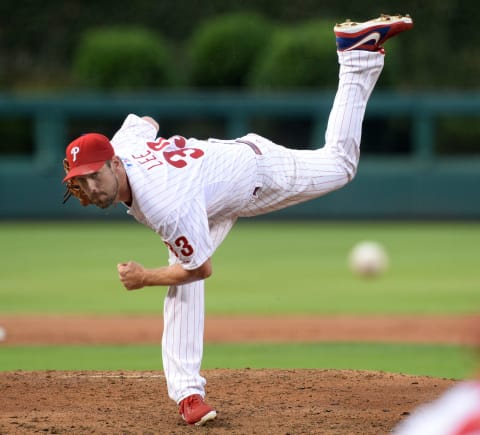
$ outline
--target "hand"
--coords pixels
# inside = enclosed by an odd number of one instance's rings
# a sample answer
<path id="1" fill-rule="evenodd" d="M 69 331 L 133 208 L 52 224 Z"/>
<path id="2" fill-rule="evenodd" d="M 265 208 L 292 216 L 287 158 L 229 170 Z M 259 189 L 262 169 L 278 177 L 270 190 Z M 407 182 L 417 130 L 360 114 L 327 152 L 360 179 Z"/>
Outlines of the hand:
<path id="1" fill-rule="evenodd" d="M 121 263 L 117 265 L 117 269 L 119 274 L 119 278 L 122 283 L 127 290 L 132 290 L 139 289 L 144 287 L 145 268 L 141 265 L 132 261 L 125 263 Z"/>

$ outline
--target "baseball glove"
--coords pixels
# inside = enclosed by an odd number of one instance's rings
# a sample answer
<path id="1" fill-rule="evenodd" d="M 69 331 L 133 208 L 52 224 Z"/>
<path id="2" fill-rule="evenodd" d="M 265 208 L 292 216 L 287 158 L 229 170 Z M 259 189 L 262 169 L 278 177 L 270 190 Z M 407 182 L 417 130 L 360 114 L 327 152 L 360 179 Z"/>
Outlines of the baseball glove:
<path id="1" fill-rule="evenodd" d="M 80 202 L 82 206 L 87 206 L 91 203 L 87 195 L 75 181 L 75 178 L 72 178 L 66 181 L 66 187 L 67 189 L 64 195 L 62 204 L 65 204 L 71 196 L 76 197 Z M 70 167 L 67 159 L 65 158 L 63 161 L 63 166 L 66 174 L 70 171 Z"/>

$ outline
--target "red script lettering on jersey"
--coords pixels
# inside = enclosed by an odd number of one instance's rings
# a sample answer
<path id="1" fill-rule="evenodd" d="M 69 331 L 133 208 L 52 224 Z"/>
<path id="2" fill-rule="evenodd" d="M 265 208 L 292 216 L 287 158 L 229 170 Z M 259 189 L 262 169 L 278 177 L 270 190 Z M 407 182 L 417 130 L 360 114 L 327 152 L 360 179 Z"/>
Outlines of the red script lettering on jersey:
<path id="1" fill-rule="evenodd" d="M 137 160 L 140 165 L 149 164 L 150 161 L 151 162 L 149 167 L 146 169 L 149 170 L 157 166 L 159 166 L 163 165 L 163 162 L 159 160 L 158 159 L 150 150 L 147 150 L 145 154 L 137 155 L 132 155 L 132 158 Z"/>
<path id="2" fill-rule="evenodd" d="M 187 166 L 190 159 L 198 159 L 204 155 L 204 151 L 197 148 L 186 148 L 187 140 L 181 136 L 174 136 L 168 139 L 159 138 L 154 142 L 147 142 L 147 146 L 152 150 L 157 152 L 161 151 L 169 145 L 174 144 L 179 150 L 163 151 L 163 155 L 167 163 L 179 169 Z M 149 169 L 160 165 L 155 165 L 148 168 Z"/>

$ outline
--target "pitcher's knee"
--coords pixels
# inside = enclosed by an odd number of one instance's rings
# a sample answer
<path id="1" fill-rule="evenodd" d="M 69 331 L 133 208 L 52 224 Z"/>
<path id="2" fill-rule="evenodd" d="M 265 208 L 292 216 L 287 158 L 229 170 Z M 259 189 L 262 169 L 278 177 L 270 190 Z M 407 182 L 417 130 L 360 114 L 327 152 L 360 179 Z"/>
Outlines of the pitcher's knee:
<path id="1" fill-rule="evenodd" d="M 354 178 L 357 172 L 358 164 L 360 155 L 358 147 L 349 147 L 347 152 L 347 147 L 340 147 L 331 147 L 328 151 L 337 168 L 340 172 L 344 173 L 349 182 Z"/>
<path id="2" fill-rule="evenodd" d="M 337 162 L 337 166 L 342 173 L 344 173 L 346 179 L 345 184 L 353 180 L 356 175 L 358 166 L 358 161 L 356 160 L 353 161 L 345 156 L 337 156 L 336 160 Z"/>
<path id="3" fill-rule="evenodd" d="M 351 182 L 354 178 L 356 176 L 357 172 L 358 165 L 356 165 L 350 164 L 352 165 L 348 165 L 345 167 L 346 175 L 347 173 L 348 182 Z"/>

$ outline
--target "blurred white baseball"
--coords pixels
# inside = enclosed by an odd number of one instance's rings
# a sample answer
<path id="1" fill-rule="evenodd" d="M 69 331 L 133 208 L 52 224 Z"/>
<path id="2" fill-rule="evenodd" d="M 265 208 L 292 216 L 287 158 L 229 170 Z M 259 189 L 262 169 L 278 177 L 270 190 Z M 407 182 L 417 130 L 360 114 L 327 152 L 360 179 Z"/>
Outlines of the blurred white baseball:
<path id="1" fill-rule="evenodd" d="M 380 275 L 388 268 L 389 262 L 388 256 L 383 246 L 379 243 L 372 241 L 362 241 L 355 245 L 350 252 L 349 259 L 349 264 L 351 269 L 355 274 L 366 277 L 374 277 Z"/>
<path id="2" fill-rule="evenodd" d="M 0 342 L 5 340 L 6 338 L 6 334 L 7 336 L 6 330 L 2 327 L 0 325 Z"/>

